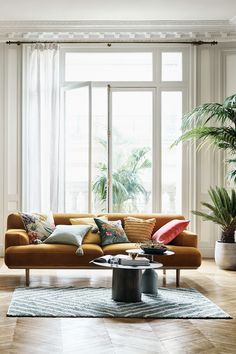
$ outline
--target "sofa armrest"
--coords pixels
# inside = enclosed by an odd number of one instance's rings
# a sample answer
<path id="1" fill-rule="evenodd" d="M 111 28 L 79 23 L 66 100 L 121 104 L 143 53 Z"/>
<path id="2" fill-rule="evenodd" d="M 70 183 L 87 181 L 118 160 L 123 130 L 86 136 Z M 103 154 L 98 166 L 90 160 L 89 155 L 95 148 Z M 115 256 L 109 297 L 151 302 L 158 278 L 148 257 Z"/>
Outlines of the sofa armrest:
<path id="1" fill-rule="evenodd" d="M 198 238 L 197 234 L 194 233 L 187 230 L 185 230 L 177 236 L 171 243 L 173 245 L 180 246 L 193 247 L 197 248 Z"/>
<path id="2" fill-rule="evenodd" d="M 24 229 L 9 229 L 5 234 L 5 249 L 6 249 L 11 246 L 29 245 L 29 239 L 27 233 Z"/>

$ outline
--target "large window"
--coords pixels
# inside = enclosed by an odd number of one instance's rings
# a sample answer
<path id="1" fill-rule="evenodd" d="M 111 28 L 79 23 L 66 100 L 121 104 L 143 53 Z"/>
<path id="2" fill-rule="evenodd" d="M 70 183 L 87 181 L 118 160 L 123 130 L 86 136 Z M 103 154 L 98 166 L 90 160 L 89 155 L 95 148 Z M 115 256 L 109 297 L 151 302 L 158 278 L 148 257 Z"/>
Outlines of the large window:
<path id="1" fill-rule="evenodd" d="M 65 48 L 62 52 L 63 73 L 61 81 L 62 90 L 66 90 L 65 101 L 65 125 L 66 137 L 65 152 L 66 160 L 65 187 L 65 211 L 118 212 L 182 212 L 182 150 L 181 146 L 171 149 L 170 146 L 180 133 L 182 113 L 187 108 L 183 106 L 187 89 L 187 77 L 183 62 L 187 55 L 187 51 L 183 49 L 171 51 L 159 48 L 140 51 L 116 50 L 109 49 L 100 51 L 96 50 L 85 51 Z"/>
<path id="2" fill-rule="evenodd" d="M 26 169 L 23 176 L 23 185 L 26 210 L 42 210 L 45 205 L 53 211 L 68 212 L 135 212 L 139 213 L 158 212 L 176 213 L 186 209 L 183 199 L 182 180 L 183 180 L 182 163 L 184 156 L 181 146 L 169 148 L 181 132 L 181 121 L 183 113 L 187 110 L 188 78 L 188 60 L 189 46 L 182 47 L 118 46 L 106 47 L 78 46 L 70 47 L 65 45 L 60 47 L 33 48 L 28 45 L 26 52 L 24 91 L 25 95 L 23 122 L 23 153 Z M 36 173 L 35 163 L 43 177 Z"/>

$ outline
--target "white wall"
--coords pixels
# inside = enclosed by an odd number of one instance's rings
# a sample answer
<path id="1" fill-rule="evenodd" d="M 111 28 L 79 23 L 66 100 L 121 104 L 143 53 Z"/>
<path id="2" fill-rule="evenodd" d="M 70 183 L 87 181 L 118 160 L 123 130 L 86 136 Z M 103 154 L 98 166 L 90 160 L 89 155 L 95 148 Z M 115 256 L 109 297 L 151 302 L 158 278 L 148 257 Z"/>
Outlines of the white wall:
<path id="1" fill-rule="evenodd" d="M 198 48 L 197 61 L 197 104 L 209 102 L 222 102 L 225 97 L 236 93 L 236 44 L 229 43 L 227 44 L 220 44 L 215 47 L 207 47 L 203 46 Z M 207 148 L 197 154 L 197 194 L 197 209 L 201 209 L 200 201 L 208 201 L 209 197 L 207 192 L 210 186 L 221 185 L 226 185 L 225 172 L 224 156 L 223 152 L 215 151 Z M 215 241 L 219 238 L 220 229 L 210 222 L 204 222 L 197 218 L 197 225 L 196 229 L 199 236 L 199 245 L 202 251 L 204 257 L 214 257 L 214 249 Z"/>
<path id="2" fill-rule="evenodd" d="M 11 212 L 21 209 L 21 172 L 20 168 L 21 144 L 20 140 L 21 130 L 20 122 L 21 72 L 21 48 L 16 46 L 9 47 L 2 43 L 0 46 L 0 127 L 0 144 L 1 148 L 0 153 L 0 202 L 0 250 L 2 254 L 4 246 L 4 234 L 6 226 L 7 215 Z"/>
<path id="3" fill-rule="evenodd" d="M 0 44 L 0 251 L 3 252 L 4 238 L 4 232 L 6 225 L 7 216 L 11 211 L 21 210 L 21 162 L 20 158 L 21 154 L 21 144 L 20 140 L 21 132 L 20 118 L 21 108 L 21 48 L 17 46 L 7 46 L 4 44 Z M 207 46 L 202 46 L 197 48 L 196 95 L 191 101 L 200 104 L 206 102 L 221 102 L 224 97 L 231 94 L 236 93 L 236 44 L 221 44 L 215 47 Z M 197 208 L 200 208 L 200 202 L 208 199 L 207 191 L 210 185 L 219 185 L 224 184 L 224 167 L 222 154 L 207 149 L 196 155 L 196 187 L 192 186 L 193 192 L 196 188 L 196 194 L 195 198 Z M 197 217 L 196 230 L 199 235 L 199 243 L 203 256 L 210 257 L 214 256 L 214 247 L 215 241 L 218 237 L 219 230 L 211 223 L 203 222 Z M 191 172 L 189 175 L 194 176 Z"/>

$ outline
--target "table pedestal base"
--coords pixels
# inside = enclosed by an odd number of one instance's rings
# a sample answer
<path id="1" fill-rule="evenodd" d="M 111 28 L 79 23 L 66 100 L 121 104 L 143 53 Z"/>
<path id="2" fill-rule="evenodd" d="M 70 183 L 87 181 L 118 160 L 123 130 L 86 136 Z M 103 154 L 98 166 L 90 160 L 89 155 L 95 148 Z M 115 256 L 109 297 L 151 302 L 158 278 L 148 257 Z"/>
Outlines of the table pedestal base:
<path id="1" fill-rule="evenodd" d="M 112 287 L 112 299 L 116 301 L 125 302 L 141 302 L 141 283 L 142 271 L 139 269 L 125 269 L 113 268 Z"/>
<path id="2" fill-rule="evenodd" d="M 142 276 L 141 285 L 141 292 L 144 293 L 155 295 L 157 295 L 158 280 L 158 276 L 154 269 L 146 269 L 143 274 Z"/>

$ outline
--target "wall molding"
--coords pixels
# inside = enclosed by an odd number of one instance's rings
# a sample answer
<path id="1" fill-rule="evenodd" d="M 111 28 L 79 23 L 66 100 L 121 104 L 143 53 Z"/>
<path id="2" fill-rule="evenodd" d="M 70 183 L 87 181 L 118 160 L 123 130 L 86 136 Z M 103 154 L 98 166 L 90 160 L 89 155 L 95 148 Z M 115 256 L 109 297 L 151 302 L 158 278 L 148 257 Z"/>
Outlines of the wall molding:
<path id="1" fill-rule="evenodd" d="M 207 40 L 230 41 L 236 40 L 236 16 L 229 20 L 222 20 L 218 21 L 214 20 L 176 21 L 168 21 L 164 20 L 156 21 L 113 21 L 109 20 L 105 21 L 0 21 L 0 41 L 11 40 L 34 40 L 38 39 L 47 40 L 92 40 L 135 40 L 159 40 Z"/>
<path id="2" fill-rule="evenodd" d="M 0 244 L 0 257 L 4 257 L 4 244 Z"/>

